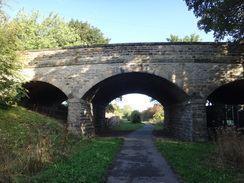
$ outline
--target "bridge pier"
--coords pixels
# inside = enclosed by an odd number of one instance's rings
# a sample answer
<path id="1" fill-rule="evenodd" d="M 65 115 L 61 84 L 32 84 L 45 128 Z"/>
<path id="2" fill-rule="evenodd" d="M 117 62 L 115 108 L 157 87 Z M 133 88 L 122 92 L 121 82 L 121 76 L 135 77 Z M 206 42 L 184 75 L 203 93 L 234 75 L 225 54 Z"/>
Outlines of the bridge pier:
<path id="1" fill-rule="evenodd" d="M 207 139 L 206 106 L 205 107 L 206 102 L 207 101 L 199 96 L 195 97 L 193 97 L 189 100 L 184 102 L 168 106 L 165 106 L 165 122 L 164 124 L 167 131 L 174 136 L 180 139 L 191 141 L 206 141 Z"/>
<path id="2" fill-rule="evenodd" d="M 206 99 L 203 98 L 199 96 L 197 96 L 191 100 L 192 118 L 192 140 L 195 141 L 207 141 L 208 137 L 207 126 L 207 122 L 206 105 Z"/>
<path id="3" fill-rule="evenodd" d="M 68 123 L 67 121 L 68 130 L 69 132 L 79 136 L 90 136 L 94 134 L 93 117 L 94 119 L 93 111 L 92 107 L 93 108 L 91 103 L 81 99 L 69 99 L 68 102 Z"/>
<path id="4" fill-rule="evenodd" d="M 93 109 L 94 119 L 93 126 L 94 124 L 95 133 L 97 133 L 104 130 L 105 128 L 105 111 L 106 107 L 101 105 L 95 104 L 93 104 Z"/>

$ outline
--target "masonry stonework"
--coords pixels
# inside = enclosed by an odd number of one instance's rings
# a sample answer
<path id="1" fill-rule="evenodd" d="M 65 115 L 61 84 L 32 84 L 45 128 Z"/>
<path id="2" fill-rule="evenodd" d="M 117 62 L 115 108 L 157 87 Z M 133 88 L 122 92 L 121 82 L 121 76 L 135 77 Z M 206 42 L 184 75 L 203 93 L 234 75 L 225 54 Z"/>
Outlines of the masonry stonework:
<path id="1" fill-rule="evenodd" d="M 71 132 L 86 135 L 94 133 L 99 129 L 103 128 L 105 106 L 98 103 L 94 103 L 93 100 L 97 93 L 93 91 L 94 95 L 87 99 L 83 98 L 93 87 L 99 83 L 105 83 L 100 86 L 106 86 L 106 82 L 109 78 L 127 73 L 140 73 L 153 75 L 164 79 L 168 82 L 175 86 L 187 96 L 176 104 L 173 99 L 168 99 L 170 102 L 164 104 L 166 118 L 165 125 L 167 129 L 180 138 L 197 141 L 201 141 L 206 139 L 206 109 L 205 105 L 207 97 L 217 88 L 227 83 L 238 80 L 244 79 L 243 48 L 230 52 L 228 51 L 226 43 L 141 43 L 137 44 L 132 43 L 130 44 L 121 44 L 101 45 L 35 50 L 24 51 L 20 53 L 20 58 L 27 63 L 26 67 L 23 71 L 28 81 L 42 81 L 53 85 L 60 89 L 67 97 L 69 106 L 68 117 L 68 127 Z M 168 97 L 163 94 L 156 93 L 156 97 L 161 98 Z M 158 83 L 159 87 L 168 87 L 171 85 L 165 85 Z M 172 93 L 179 91 L 172 89 Z M 144 89 L 141 89 L 141 93 L 144 93 Z M 110 96 L 102 96 L 106 98 Z"/>

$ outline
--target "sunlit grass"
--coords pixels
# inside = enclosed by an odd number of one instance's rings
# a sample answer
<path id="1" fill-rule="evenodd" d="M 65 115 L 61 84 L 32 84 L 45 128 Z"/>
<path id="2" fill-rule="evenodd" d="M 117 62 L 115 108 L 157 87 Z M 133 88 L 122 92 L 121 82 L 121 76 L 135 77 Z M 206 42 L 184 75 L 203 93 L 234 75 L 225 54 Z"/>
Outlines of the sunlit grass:
<path id="1" fill-rule="evenodd" d="M 114 139 L 106 140 L 89 140 L 80 142 L 77 146 L 75 152 L 71 154 L 65 158 L 60 158 L 46 169 L 45 171 L 40 174 L 31 181 L 35 182 L 48 182 L 57 183 L 78 182 L 101 183 L 105 181 L 106 176 L 110 166 L 115 159 L 117 153 L 122 143 L 122 139 Z"/>
<path id="2" fill-rule="evenodd" d="M 130 121 L 126 120 L 122 120 L 122 122 L 121 122 L 116 126 L 112 129 L 119 130 L 136 130 L 144 126 L 146 124 L 142 123 L 131 123 Z"/>
<path id="3" fill-rule="evenodd" d="M 204 143 L 182 142 L 165 140 L 161 140 L 157 139 L 156 144 L 159 150 L 166 158 L 169 163 L 173 167 L 174 171 L 182 177 L 185 182 L 190 183 L 196 183 L 194 182 L 203 183 L 214 183 L 212 182 L 221 183 L 232 183 L 237 182 L 241 175 L 239 169 L 232 169 L 223 165 L 217 164 L 213 157 L 214 144 L 210 143 Z"/>

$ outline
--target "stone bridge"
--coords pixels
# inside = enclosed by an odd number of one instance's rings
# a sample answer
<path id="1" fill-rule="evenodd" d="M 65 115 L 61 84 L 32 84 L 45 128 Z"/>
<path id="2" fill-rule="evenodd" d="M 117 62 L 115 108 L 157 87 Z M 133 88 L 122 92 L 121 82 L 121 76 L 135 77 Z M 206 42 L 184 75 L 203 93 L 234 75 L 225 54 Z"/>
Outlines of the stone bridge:
<path id="1" fill-rule="evenodd" d="M 69 131 L 76 134 L 91 135 L 105 127 L 105 107 L 115 98 L 125 94 L 134 93 L 139 93 L 147 95 L 157 100 L 164 106 L 165 114 L 165 120 L 164 124 L 166 129 L 175 136 L 182 139 L 196 141 L 203 141 L 207 139 L 206 105 L 207 101 L 219 103 L 240 103 L 244 104 L 244 79 L 243 46 L 237 50 L 228 51 L 227 47 L 227 43 L 130 43 L 128 44 L 116 44 L 58 48 L 51 49 L 31 50 L 21 52 L 20 59 L 27 63 L 26 67 L 23 72 L 29 82 L 24 86 L 30 91 L 28 100 L 24 100 L 23 103 L 27 103 L 47 105 L 51 106 L 60 102 L 67 100 L 68 104 L 67 126 Z"/>

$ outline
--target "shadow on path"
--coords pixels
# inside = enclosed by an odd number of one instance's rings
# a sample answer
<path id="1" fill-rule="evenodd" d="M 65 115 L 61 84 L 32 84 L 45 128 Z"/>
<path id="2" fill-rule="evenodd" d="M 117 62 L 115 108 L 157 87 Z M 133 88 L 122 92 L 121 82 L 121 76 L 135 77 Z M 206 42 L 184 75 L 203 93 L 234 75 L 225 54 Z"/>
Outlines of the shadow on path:
<path id="1" fill-rule="evenodd" d="M 147 123 L 145 126 L 130 134 L 126 138 L 121 150 L 117 156 L 117 159 L 109 173 L 108 180 L 107 178 L 107 183 L 180 183 L 180 181 L 177 177 L 173 172 L 170 167 L 162 156 L 158 151 L 155 146 L 153 141 L 152 136 L 153 125 Z"/>

